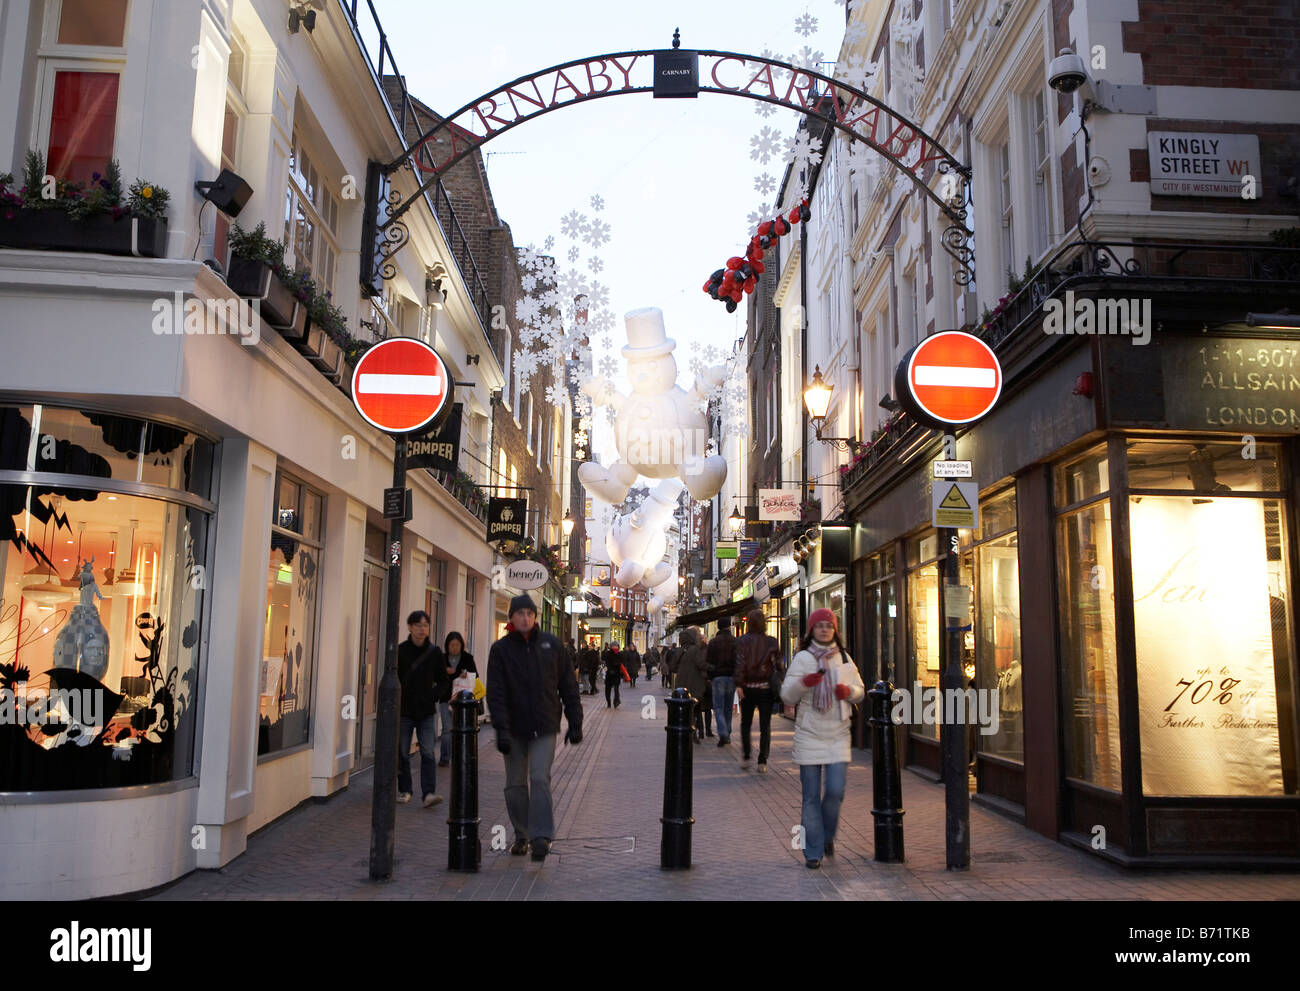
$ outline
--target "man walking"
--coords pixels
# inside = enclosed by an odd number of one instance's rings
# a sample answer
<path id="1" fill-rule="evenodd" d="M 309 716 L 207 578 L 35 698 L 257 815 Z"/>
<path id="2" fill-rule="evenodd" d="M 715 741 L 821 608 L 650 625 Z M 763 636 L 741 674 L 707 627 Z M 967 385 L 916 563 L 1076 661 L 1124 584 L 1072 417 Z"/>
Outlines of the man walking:
<path id="1" fill-rule="evenodd" d="M 760 738 L 757 771 L 766 774 L 770 746 L 773 699 L 771 680 L 779 662 L 780 650 L 778 641 L 765 633 L 766 618 L 761 608 L 754 608 L 747 614 L 749 632 L 736 641 L 736 672 L 737 692 L 741 700 L 742 762 L 748 762 L 751 757 L 751 728 L 755 709 L 759 717 Z"/>
<path id="2" fill-rule="evenodd" d="M 516 838 L 510 853 L 521 856 L 531 848 L 533 861 L 543 861 L 548 854 L 554 830 L 550 777 L 560 723 L 561 699 L 567 723 L 565 744 L 580 744 L 582 737 L 582 709 L 576 677 L 558 638 L 538 628 L 536 603 L 526 594 L 513 597 L 510 607 L 510 623 L 507 634 L 491 646 L 488 662 L 488 700 L 499 751 L 504 755 L 506 775 L 505 800 Z"/>
<path id="3" fill-rule="evenodd" d="M 718 631 L 708 644 L 707 657 L 712 677 L 713 711 L 718 733 L 718 747 L 724 747 L 730 743 L 733 702 L 732 698 L 735 691 L 736 639 L 731 632 L 731 619 L 723 616 L 718 622 Z"/>
<path id="4" fill-rule="evenodd" d="M 435 745 L 438 739 L 437 724 L 438 703 L 446 677 L 444 660 L 440 649 L 430 641 L 430 619 L 427 612 L 419 609 L 408 616 L 409 637 L 398 645 L 398 674 L 400 686 L 400 713 L 398 739 L 398 803 L 408 804 L 414 794 L 409 760 L 412 733 L 418 736 L 421 766 L 420 776 L 424 807 L 429 808 L 441 802 L 443 798 L 435 793 L 437 764 Z"/>
<path id="5" fill-rule="evenodd" d="M 607 708 L 611 707 L 611 687 L 613 694 L 613 707 L 617 708 L 620 704 L 621 660 L 617 644 L 610 644 L 605 648 L 602 657 L 605 669 L 605 695 L 607 703 Z"/>
<path id="6" fill-rule="evenodd" d="M 635 643 L 630 642 L 626 651 L 621 652 L 623 665 L 626 669 L 629 676 L 631 687 L 635 688 L 637 679 L 641 666 L 641 660 L 640 655 L 636 648 Z"/>
<path id="7" fill-rule="evenodd" d="M 599 655 L 588 640 L 579 653 L 581 674 L 587 679 L 588 687 L 583 694 L 595 695 L 597 692 L 596 683 L 599 667 Z"/>

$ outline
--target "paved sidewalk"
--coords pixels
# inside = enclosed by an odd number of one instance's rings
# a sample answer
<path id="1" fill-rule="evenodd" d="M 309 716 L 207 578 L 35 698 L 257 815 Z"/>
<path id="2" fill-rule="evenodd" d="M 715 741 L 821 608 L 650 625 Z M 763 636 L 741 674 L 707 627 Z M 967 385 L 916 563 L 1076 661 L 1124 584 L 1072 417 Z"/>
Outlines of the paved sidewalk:
<path id="1" fill-rule="evenodd" d="M 694 748 L 693 869 L 665 872 L 658 868 L 666 718 L 665 691 L 656 684 L 624 689 L 622 708 L 607 710 L 602 696 L 585 696 L 584 743 L 558 747 L 553 773 L 557 835 L 551 856 L 542 864 L 492 848 L 493 826 L 503 826 L 506 844 L 513 840 L 503 799 L 504 769 L 489 725 L 479 735 L 483 861 L 477 874 L 447 872 L 447 802 L 427 811 L 415 802 L 398 808 L 394 880 L 380 884 L 368 880 L 371 773 L 363 771 L 339 796 L 304 805 L 251 838 L 247 852 L 220 871 L 197 871 L 153 897 L 162 900 L 222 899 L 735 900 L 1201 899 L 1300 899 L 1300 875 L 1280 873 L 1129 871 L 1038 835 L 991 811 L 971 806 L 972 868 L 955 874 L 944 869 L 943 788 L 912 774 L 903 774 L 906 864 L 882 865 L 872 861 L 871 769 L 860 754 L 851 766 L 835 856 L 818 871 L 807 870 L 792 842 L 800 811 L 800 777 L 790 758 L 793 723 L 774 717 L 770 773 L 761 776 L 740 766 L 738 715 L 731 746 L 719 749 L 712 738 Z M 652 698 L 657 719 L 642 718 L 645 697 Z M 439 774 L 446 795 L 449 774 Z"/>

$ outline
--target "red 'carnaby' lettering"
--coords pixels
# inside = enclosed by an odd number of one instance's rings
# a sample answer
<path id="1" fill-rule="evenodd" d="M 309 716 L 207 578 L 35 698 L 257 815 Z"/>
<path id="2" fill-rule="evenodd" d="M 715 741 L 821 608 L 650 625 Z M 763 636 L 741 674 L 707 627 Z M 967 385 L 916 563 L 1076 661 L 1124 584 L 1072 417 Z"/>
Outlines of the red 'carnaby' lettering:
<path id="1" fill-rule="evenodd" d="M 764 64 L 763 68 L 756 74 L 742 90 L 744 92 L 752 95 L 751 90 L 754 84 L 761 79 L 765 80 L 768 90 L 768 95 L 776 99 L 775 85 L 773 81 L 771 66 Z"/>
<path id="2" fill-rule="evenodd" d="M 586 63 L 585 67 L 588 80 L 590 93 L 594 95 L 607 92 L 613 87 L 613 79 L 605 72 L 606 66 L 605 60 L 595 59 Z M 598 77 L 606 81 L 607 85 L 602 89 L 597 90 L 594 79 Z M 600 66 L 600 71 L 593 73 L 592 68 L 593 64 L 598 62 Z"/>
<path id="3" fill-rule="evenodd" d="M 581 98 L 584 94 L 568 79 L 563 70 L 556 70 L 556 80 L 552 98 L 549 106 L 554 107 L 559 103 L 558 94 L 563 87 L 572 90 L 577 98 Z"/>
<path id="4" fill-rule="evenodd" d="M 711 75 L 715 85 L 722 89 L 732 91 L 738 91 L 741 87 L 733 87 L 727 86 L 720 81 L 717 74 L 719 68 L 724 62 L 731 61 L 738 61 L 743 67 L 748 63 L 744 60 L 729 56 L 720 59 L 714 64 Z"/>
<path id="5" fill-rule="evenodd" d="M 802 108 L 808 109 L 808 103 L 806 97 L 815 84 L 815 80 L 812 76 L 797 71 L 792 74 L 789 86 L 783 101 L 790 104 L 792 93 L 799 93 L 799 103 Z M 804 88 L 796 85 L 801 77 L 808 83 Z"/>
<path id="6" fill-rule="evenodd" d="M 538 109 L 545 109 L 546 105 L 541 94 L 535 78 L 527 81 L 533 86 L 535 97 L 531 97 L 511 87 L 506 87 L 504 91 L 514 110 L 517 118 L 523 115 L 515 102 L 516 97 L 525 102 L 533 105 Z"/>

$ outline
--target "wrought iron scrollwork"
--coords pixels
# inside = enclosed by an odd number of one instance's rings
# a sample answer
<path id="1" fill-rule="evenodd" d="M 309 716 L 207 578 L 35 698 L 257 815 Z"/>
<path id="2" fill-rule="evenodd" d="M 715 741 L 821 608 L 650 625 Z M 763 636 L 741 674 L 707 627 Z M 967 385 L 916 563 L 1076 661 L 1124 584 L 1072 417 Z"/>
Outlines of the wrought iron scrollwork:
<path id="1" fill-rule="evenodd" d="M 396 267 L 391 260 L 410 240 L 410 232 L 406 223 L 397 216 L 392 215 L 389 220 L 381 229 L 383 242 L 377 251 L 377 259 L 383 262 L 380 271 L 383 280 L 393 280 L 397 273 Z M 390 210 L 399 207 L 404 197 L 398 189 L 392 187 L 386 197 Z"/>
<path id="2" fill-rule="evenodd" d="M 952 223 L 942 232 L 940 241 L 943 248 L 960 266 L 953 276 L 955 284 L 964 287 L 974 282 L 974 251 L 971 244 L 973 233 L 966 225 L 965 219 L 973 202 L 970 179 L 971 171 L 969 167 L 963 167 L 942 159 L 937 166 L 938 172 L 944 176 L 941 186 L 941 193 L 947 187 L 945 212 Z"/>

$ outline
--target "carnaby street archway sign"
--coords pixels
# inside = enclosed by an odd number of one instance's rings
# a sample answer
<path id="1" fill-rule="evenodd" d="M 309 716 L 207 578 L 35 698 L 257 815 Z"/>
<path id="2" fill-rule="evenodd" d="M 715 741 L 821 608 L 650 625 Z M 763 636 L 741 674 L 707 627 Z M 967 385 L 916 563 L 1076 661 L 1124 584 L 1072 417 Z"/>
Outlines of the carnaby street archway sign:
<path id="1" fill-rule="evenodd" d="M 367 179 L 366 225 L 363 234 L 361 280 L 364 291 L 378 293 L 382 278 L 391 277 L 391 259 L 410 237 L 401 217 L 451 167 L 495 136 L 556 110 L 607 97 L 641 93 L 690 98 L 702 92 L 741 97 L 782 106 L 826 123 L 877 152 L 912 179 L 917 189 L 936 203 L 951 222 L 940 243 L 960 262 L 966 284 L 973 275 L 972 233 L 964 222 L 971 171 L 912 121 L 857 88 L 812 70 L 772 59 L 730 52 L 668 49 L 621 52 L 573 60 L 514 80 L 471 101 L 427 130 L 402 155 L 388 163 L 370 162 Z M 416 171 L 420 187 L 407 197 L 391 187 L 391 177 L 405 165 Z M 955 177 L 942 196 L 928 184 L 935 170 Z M 692 62 L 693 74 L 684 74 L 683 61 Z M 660 73 L 674 77 L 667 87 Z"/>

